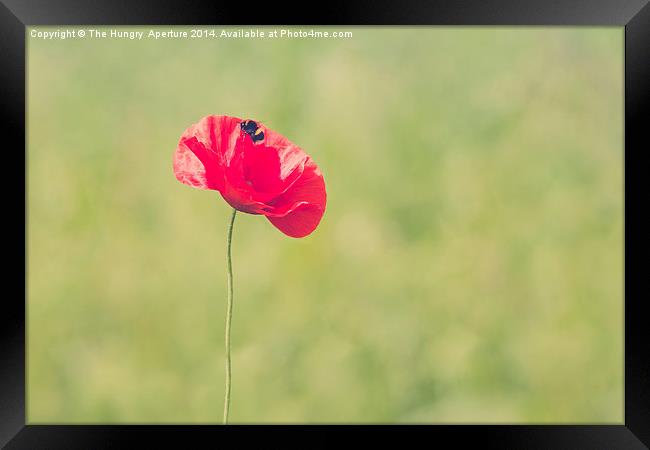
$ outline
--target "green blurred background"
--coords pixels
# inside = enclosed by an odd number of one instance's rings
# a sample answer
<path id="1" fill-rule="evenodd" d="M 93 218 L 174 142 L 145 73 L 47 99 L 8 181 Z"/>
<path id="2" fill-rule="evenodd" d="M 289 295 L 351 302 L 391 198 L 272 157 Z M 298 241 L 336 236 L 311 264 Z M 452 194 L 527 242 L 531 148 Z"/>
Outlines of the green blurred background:
<path id="1" fill-rule="evenodd" d="M 328 209 L 316 233 L 302 240 L 287 238 L 261 216 L 239 215 L 234 231 L 233 422 L 622 422 L 623 28 L 355 28 L 350 39 L 42 40 L 28 37 L 28 415 L 29 423 L 221 422 L 224 386 L 225 242 L 229 208 L 217 193 L 190 189 L 174 179 L 171 158 L 183 129 L 207 114 L 224 114 L 260 120 L 304 148 L 321 167 L 327 184 Z"/>

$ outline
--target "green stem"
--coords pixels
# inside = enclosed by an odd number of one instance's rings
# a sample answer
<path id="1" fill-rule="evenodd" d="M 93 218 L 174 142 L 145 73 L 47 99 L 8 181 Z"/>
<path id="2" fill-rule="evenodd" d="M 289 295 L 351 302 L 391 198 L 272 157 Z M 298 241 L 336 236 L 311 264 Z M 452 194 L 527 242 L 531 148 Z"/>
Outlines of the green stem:
<path id="1" fill-rule="evenodd" d="M 226 385 L 224 405 L 223 424 L 227 424 L 228 420 L 231 391 L 231 356 L 230 343 L 231 325 L 233 305 L 233 281 L 231 255 L 231 248 L 233 227 L 236 214 L 236 209 L 233 210 L 228 230 L 227 241 L 227 280 L 228 290 L 227 309 L 225 329 L 226 364 Z"/>

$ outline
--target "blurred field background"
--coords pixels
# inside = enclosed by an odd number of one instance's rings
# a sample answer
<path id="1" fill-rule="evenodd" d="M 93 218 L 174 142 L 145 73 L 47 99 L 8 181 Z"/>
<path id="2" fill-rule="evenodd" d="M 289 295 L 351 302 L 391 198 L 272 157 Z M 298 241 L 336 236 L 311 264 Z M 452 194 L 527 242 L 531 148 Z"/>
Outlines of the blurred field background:
<path id="1" fill-rule="evenodd" d="M 301 241 L 285 237 L 261 216 L 239 215 L 235 225 L 233 255 L 235 281 L 232 422 L 450 422 L 622 422 L 622 418 L 623 28 L 365 28 L 355 28 L 351 39 L 201 40 L 28 40 L 28 419 L 29 423 L 221 422 L 224 390 L 225 242 L 229 208 L 217 193 L 194 190 L 175 181 L 171 159 L 181 132 L 206 114 L 224 114 L 259 120 L 302 146 L 322 168 L 328 189 L 328 209 L 318 231 Z"/>

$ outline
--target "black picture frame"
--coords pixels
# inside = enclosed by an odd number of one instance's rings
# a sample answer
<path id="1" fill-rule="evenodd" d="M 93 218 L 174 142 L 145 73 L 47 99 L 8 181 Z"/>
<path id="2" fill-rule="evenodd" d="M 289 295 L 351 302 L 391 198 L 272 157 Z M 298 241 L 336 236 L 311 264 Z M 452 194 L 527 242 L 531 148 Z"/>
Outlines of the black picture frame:
<path id="1" fill-rule="evenodd" d="M 429 2 L 411 0 L 389 1 L 332 1 L 300 7 L 289 4 L 283 7 L 274 2 L 255 5 L 255 15 L 248 14 L 241 4 L 210 1 L 48 0 L 0 0 L 0 95 L 4 160 L 11 168 L 3 170 L 5 242 L 14 244 L 4 261 L 26 279 L 26 197 L 18 194 L 16 186 L 26 187 L 25 111 L 26 25 L 123 25 L 254 24 L 399 25 L 534 25 L 619 26 L 625 28 L 625 173 L 625 329 L 624 423 L 607 425 L 496 425 L 364 426 L 357 428 L 367 437 L 387 442 L 392 437 L 409 446 L 404 439 L 415 433 L 430 443 L 453 442 L 457 447 L 476 446 L 489 448 L 556 449 L 643 449 L 650 445 L 650 348 L 645 331 L 642 265 L 631 264 L 646 253 L 636 238 L 648 221 L 641 218 L 644 165 L 640 164 L 641 155 L 650 149 L 650 141 L 643 117 L 650 117 L 650 7 L 647 0 L 491 0 L 464 0 Z M 333 431 L 352 430 L 347 426 L 257 426 L 61 425 L 30 425 L 26 423 L 25 394 L 26 334 L 25 321 L 26 281 L 19 283 L 20 275 L 12 276 L 4 272 L 5 286 L 18 286 L 14 293 L 4 289 L 0 322 L 0 445 L 10 449 L 130 448 L 138 441 L 145 441 L 151 449 L 163 444 L 193 448 L 204 442 L 217 446 L 227 434 L 246 441 L 259 432 L 271 443 L 288 443 L 288 434 L 300 432 L 306 440 L 295 440 L 300 446 L 342 442 Z M 25 223 L 17 218 L 22 213 Z M 16 261 L 24 261 L 22 269 Z"/>

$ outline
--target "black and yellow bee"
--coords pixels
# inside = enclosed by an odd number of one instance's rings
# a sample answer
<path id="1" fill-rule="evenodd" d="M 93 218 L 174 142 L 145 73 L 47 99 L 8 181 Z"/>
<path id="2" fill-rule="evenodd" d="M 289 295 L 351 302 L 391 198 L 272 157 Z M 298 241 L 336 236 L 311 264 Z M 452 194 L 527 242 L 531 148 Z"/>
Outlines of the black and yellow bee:
<path id="1" fill-rule="evenodd" d="M 264 139 L 264 134 L 262 130 L 256 122 L 251 120 L 246 120 L 242 122 L 241 121 L 240 126 L 243 131 L 250 136 L 254 143 Z"/>

